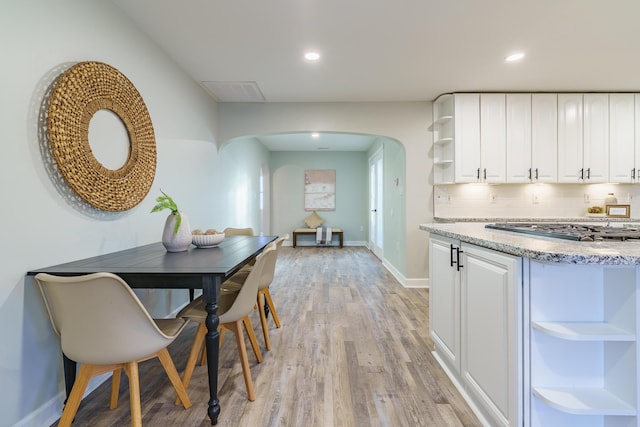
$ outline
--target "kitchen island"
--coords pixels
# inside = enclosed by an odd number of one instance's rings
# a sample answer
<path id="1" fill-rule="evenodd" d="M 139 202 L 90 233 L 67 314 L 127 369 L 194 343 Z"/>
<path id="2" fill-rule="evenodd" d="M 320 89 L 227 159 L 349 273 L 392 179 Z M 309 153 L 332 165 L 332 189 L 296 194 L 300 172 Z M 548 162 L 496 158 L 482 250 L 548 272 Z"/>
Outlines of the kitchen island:
<path id="1" fill-rule="evenodd" d="M 429 233 L 430 281 L 430 333 L 435 345 L 434 354 L 483 422 L 491 426 L 638 426 L 638 377 L 639 353 L 637 347 L 640 243 L 634 240 L 583 242 L 532 236 L 485 228 L 485 223 L 425 223 L 419 227 Z"/>

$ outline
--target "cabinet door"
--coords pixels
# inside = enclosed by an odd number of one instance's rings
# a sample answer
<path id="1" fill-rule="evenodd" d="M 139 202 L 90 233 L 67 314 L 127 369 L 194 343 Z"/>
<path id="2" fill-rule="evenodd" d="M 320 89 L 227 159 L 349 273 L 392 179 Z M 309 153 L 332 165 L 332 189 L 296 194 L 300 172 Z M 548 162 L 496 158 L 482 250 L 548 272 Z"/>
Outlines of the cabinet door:
<path id="1" fill-rule="evenodd" d="M 455 183 L 465 183 L 478 182 L 479 178 L 480 160 L 480 94 L 454 94 L 454 117 L 455 171 Z"/>
<path id="2" fill-rule="evenodd" d="M 512 426 L 521 425 L 522 384 L 520 378 L 523 374 L 522 367 L 522 286 L 520 262 L 518 258 L 472 245 L 462 244 L 465 255 L 461 281 L 461 354 L 462 366 L 461 376 L 466 389 L 489 420 L 491 426 Z"/>
<path id="3" fill-rule="evenodd" d="M 631 176 L 635 176 L 635 152 L 634 117 L 635 101 L 634 94 L 609 94 L 610 131 L 609 146 L 609 182 L 618 183 L 627 183 L 634 182 Z"/>
<path id="4" fill-rule="evenodd" d="M 556 94 L 532 94 L 531 105 L 531 138 L 532 152 L 531 157 L 532 173 L 534 182 L 552 183 L 558 183 L 558 103 Z"/>
<path id="5" fill-rule="evenodd" d="M 457 376 L 460 370 L 460 346 L 459 277 L 459 273 L 455 266 L 451 266 L 452 256 L 451 246 L 460 247 L 457 241 L 439 236 L 431 236 L 429 243 L 429 270 L 430 274 L 429 287 L 429 319 L 430 335 L 436 347 L 436 353 Z"/>
<path id="6" fill-rule="evenodd" d="M 531 182 L 533 177 L 532 164 L 532 138 L 531 125 L 532 113 L 531 94 L 507 94 L 506 97 L 506 151 L 507 183 L 527 183 Z"/>
<path id="7" fill-rule="evenodd" d="M 558 183 L 580 183 L 583 175 L 583 111 L 582 94 L 558 94 Z"/>
<path id="8" fill-rule="evenodd" d="M 490 183 L 506 183 L 506 113 L 505 94 L 480 94 L 480 152 L 481 180 Z"/>
<path id="9" fill-rule="evenodd" d="M 607 182 L 609 178 L 608 168 L 609 166 L 609 98 L 608 94 L 584 94 L 583 99 L 584 123 L 583 148 L 583 162 L 585 182 L 594 183 L 600 183 Z"/>
<path id="10" fill-rule="evenodd" d="M 635 165 L 636 171 L 635 169 L 636 182 L 640 182 L 640 94 L 634 94 L 635 104 L 635 121 L 637 129 L 635 133 Z"/>

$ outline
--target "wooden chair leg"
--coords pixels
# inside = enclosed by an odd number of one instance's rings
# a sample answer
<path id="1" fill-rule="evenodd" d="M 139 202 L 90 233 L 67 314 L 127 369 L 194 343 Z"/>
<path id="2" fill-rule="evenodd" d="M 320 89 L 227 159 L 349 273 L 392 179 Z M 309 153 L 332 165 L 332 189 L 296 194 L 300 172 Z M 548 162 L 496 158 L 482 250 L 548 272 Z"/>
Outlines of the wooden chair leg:
<path id="1" fill-rule="evenodd" d="M 121 369 L 117 369 L 113 371 L 112 380 L 112 387 L 110 401 L 110 409 L 114 409 L 117 408 L 118 402 L 119 393 L 119 389 L 121 377 Z"/>
<path id="2" fill-rule="evenodd" d="M 251 377 L 246 348 L 244 341 L 244 337 L 241 324 L 242 320 L 238 320 L 238 321 L 226 324 L 224 326 L 232 331 L 235 335 L 242 368 L 246 387 L 249 401 L 255 401 L 255 393 Z"/>
<path id="3" fill-rule="evenodd" d="M 186 391 L 186 388 L 181 380 L 170 355 L 166 347 L 165 349 L 160 350 L 157 355 L 169 379 L 177 393 L 178 397 L 185 409 L 191 407 L 191 402 Z"/>
<path id="4" fill-rule="evenodd" d="M 257 341 L 252 325 L 248 316 L 245 316 L 242 320 L 248 335 L 250 342 L 258 363 L 262 363 L 262 355 L 258 345 Z"/>
<path id="5" fill-rule="evenodd" d="M 204 340 L 207 332 L 206 324 L 200 323 L 198 326 L 189 356 L 186 365 L 182 380 L 182 383 L 185 389 L 188 389 L 195 367 L 197 361 L 200 357 L 200 351 L 203 347 Z M 180 397 L 178 397 L 175 402 L 177 404 L 181 403 Z M 201 350 L 206 353 L 206 350 Z"/>
<path id="6" fill-rule="evenodd" d="M 138 361 L 130 362 L 125 365 L 125 371 L 129 378 L 130 407 L 131 415 L 131 427 L 142 427 L 141 405 L 140 400 L 139 374 L 138 369 Z"/>
<path id="7" fill-rule="evenodd" d="M 267 288 L 262 291 L 264 294 L 265 298 L 273 317 L 275 323 L 277 328 L 280 328 L 281 326 L 276 310 L 268 288 Z"/>
<path id="8" fill-rule="evenodd" d="M 73 421 L 85 391 L 90 379 L 93 375 L 93 366 L 91 365 L 81 364 L 80 370 L 69 395 L 60 420 L 58 424 L 59 427 L 69 427 Z"/>

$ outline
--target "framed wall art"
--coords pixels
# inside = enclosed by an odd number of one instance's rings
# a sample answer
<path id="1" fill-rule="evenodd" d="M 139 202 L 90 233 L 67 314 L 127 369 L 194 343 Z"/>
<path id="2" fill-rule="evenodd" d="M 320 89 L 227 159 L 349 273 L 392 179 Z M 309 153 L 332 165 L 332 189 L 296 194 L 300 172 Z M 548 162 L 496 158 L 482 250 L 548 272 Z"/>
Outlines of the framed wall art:
<path id="1" fill-rule="evenodd" d="M 336 171 L 332 169 L 330 170 L 305 170 L 304 179 L 304 189 L 305 211 L 326 211 L 335 210 L 336 188 Z"/>

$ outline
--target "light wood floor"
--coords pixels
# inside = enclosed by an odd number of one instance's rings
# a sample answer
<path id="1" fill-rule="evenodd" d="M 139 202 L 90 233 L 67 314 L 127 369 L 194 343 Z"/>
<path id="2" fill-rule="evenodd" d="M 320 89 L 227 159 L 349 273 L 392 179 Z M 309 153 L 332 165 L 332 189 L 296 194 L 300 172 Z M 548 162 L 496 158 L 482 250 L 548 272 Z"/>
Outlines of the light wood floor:
<path id="1" fill-rule="evenodd" d="M 283 247 L 278 260 L 276 278 L 270 288 L 282 325 L 278 330 L 269 316 L 272 351 L 265 350 L 257 311 L 251 317 L 265 360 L 258 365 L 249 347 L 249 359 L 257 397 L 254 402 L 248 402 L 233 335 L 228 334 L 221 348 L 219 376 L 220 426 L 315 426 L 319 427 L 348 426 L 480 426 L 479 422 L 432 356 L 432 343 L 428 336 L 428 291 L 424 289 L 404 289 L 370 252 L 363 247 L 327 248 L 299 248 Z M 193 406 L 186 410 L 174 404 L 174 392 L 159 363 L 155 360 L 140 364 L 143 422 L 144 426 L 210 426 L 206 412 L 209 395 L 205 366 L 197 367 L 188 390 Z M 74 423 L 79 426 L 127 426 L 130 422 L 127 380 L 123 376 L 119 407 L 112 411 L 108 409 L 110 381 L 104 383 L 83 401 Z M 184 368 L 196 326 L 190 324 L 169 348 L 180 374 Z"/>

